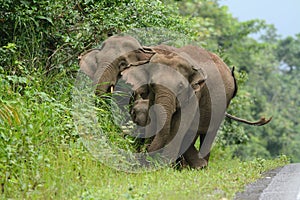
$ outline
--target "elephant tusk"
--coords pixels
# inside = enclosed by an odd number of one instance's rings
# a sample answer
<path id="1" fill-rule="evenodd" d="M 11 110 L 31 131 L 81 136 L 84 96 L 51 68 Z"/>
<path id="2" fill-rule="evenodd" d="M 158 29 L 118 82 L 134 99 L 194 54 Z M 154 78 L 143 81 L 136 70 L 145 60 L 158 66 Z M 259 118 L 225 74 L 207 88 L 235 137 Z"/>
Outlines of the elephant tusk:
<path id="1" fill-rule="evenodd" d="M 114 91 L 114 87 L 115 86 L 111 85 L 110 90 L 111 93 L 115 92 Z"/>

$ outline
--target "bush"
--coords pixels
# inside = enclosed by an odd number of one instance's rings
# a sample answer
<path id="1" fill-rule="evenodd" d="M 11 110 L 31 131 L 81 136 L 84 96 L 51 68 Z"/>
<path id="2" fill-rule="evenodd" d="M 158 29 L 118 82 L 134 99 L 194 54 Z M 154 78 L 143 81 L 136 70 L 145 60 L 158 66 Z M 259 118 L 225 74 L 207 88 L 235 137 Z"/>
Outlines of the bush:
<path id="1" fill-rule="evenodd" d="M 26 68 L 31 71 L 37 68 L 41 67 L 48 72 L 59 71 L 68 66 L 72 67 L 71 63 L 76 63 L 79 53 L 94 46 L 96 46 L 108 36 L 122 32 L 132 28 L 157 27 L 161 27 L 175 29 L 181 31 L 187 30 L 186 26 L 181 18 L 175 15 L 177 14 L 175 7 L 165 5 L 157 0 L 151 2 L 143 0 L 111 1 L 93 1 L 95 0 L 65 1 L 61 0 L 55 1 L 43 1 L 28 0 L 17 2 L 9 0 L 5 0 L 0 6 L 0 22 L 3 29 L 0 30 L 2 37 L 0 47 L 8 45 L 10 43 L 15 44 L 15 54 L 11 57 L 17 57 L 20 62 L 27 63 Z M 0 59 L 0 66 L 11 67 L 10 59 L 4 59 L 4 57 Z M 77 70 L 77 68 L 68 70 Z"/>

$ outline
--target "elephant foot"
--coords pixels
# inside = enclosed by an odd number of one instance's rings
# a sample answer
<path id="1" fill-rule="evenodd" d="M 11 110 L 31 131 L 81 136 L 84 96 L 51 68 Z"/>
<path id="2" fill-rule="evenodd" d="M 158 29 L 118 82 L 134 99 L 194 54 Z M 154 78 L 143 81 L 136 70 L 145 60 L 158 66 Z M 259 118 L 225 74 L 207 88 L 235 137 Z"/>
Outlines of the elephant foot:
<path id="1" fill-rule="evenodd" d="M 172 167 L 177 170 L 181 170 L 180 171 L 186 168 L 188 168 L 188 164 L 183 157 L 184 156 L 180 156 L 176 161 L 172 163 Z"/>
<path id="2" fill-rule="evenodd" d="M 151 147 L 151 144 L 147 144 L 146 147 L 147 152 L 150 152 L 148 153 L 153 152 L 155 151 L 155 149 L 152 145 Z"/>
<path id="3" fill-rule="evenodd" d="M 193 163 L 192 162 L 191 168 L 198 169 L 200 170 L 206 168 L 208 165 L 208 163 L 205 159 L 201 158 L 200 159 Z"/>
<path id="4" fill-rule="evenodd" d="M 196 169 L 202 169 L 208 166 L 208 158 L 203 158 L 199 157 L 199 154 L 195 147 L 192 144 L 184 154 L 184 157 L 187 162 L 191 168 Z"/>
<path id="5" fill-rule="evenodd" d="M 195 160 L 189 163 L 182 157 L 177 160 L 176 161 L 176 165 L 175 163 L 174 168 L 179 169 L 181 170 L 186 168 L 190 168 L 194 169 L 199 170 L 206 168 L 208 166 L 208 162 L 204 159 L 201 158 L 196 160 L 195 162 Z"/>

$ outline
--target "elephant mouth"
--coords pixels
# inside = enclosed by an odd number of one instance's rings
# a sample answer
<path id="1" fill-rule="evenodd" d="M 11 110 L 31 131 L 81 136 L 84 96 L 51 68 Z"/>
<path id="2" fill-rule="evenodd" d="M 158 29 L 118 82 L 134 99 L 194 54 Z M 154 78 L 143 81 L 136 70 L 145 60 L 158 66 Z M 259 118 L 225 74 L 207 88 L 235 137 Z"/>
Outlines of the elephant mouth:
<path id="1" fill-rule="evenodd" d="M 138 100 L 134 102 L 134 106 L 132 108 L 130 112 L 131 117 L 133 121 L 134 122 L 139 126 L 147 126 L 150 122 L 149 114 L 148 110 L 149 102 L 148 100 Z"/>
<path id="2" fill-rule="evenodd" d="M 147 121 L 139 120 L 138 119 L 134 121 L 138 126 L 140 126 L 144 127 L 148 124 Z"/>
<path id="3" fill-rule="evenodd" d="M 134 109 L 131 112 L 131 117 L 134 123 L 135 123 L 139 126 L 145 127 L 146 126 L 150 123 L 150 119 L 148 115 L 148 110 L 144 109 L 140 110 Z"/>

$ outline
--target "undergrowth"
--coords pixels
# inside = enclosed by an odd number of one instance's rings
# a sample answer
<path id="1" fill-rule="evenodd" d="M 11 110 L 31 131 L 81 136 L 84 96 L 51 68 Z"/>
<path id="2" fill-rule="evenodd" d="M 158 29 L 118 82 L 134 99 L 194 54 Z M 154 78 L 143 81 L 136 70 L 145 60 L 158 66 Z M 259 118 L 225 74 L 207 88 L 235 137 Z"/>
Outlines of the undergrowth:
<path id="1" fill-rule="evenodd" d="M 0 78 L 0 156 L 1 198 L 26 199 L 180 199 L 209 199 L 232 198 L 237 191 L 241 191 L 247 183 L 252 182 L 261 176 L 262 172 L 286 164 L 289 160 L 284 156 L 274 160 L 257 159 L 252 161 L 244 162 L 237 159 L 232 159 L 232 152 L 228 149 L 214 147 L 209 167 L 201 171 L 188 169 L 178 170 L 171 167 L 166 167 L 152 172 L 130 173 L 116 170 L 110 167 L 110 163 L 92 154 L 86 147 L 83 139 L 74 124 L 72 105 L 72 99 L 73 79 L 60 80 L 61 73 L 51 78 L 59 83 L 54 86 L 48 83 L 54 82 L 47 79 L 42 79 L 37 75 L 29 81 L 30 77 L 6 76 L 2 74 Z M 120 133 L 120 128 L 116 127 L 104 102 L 95 109 L 98 113 L 98 125 L 105 131 L 110 130 L 108 139 L 112 144 L 128 151 L 134 151 L 134 141 Z"/>

